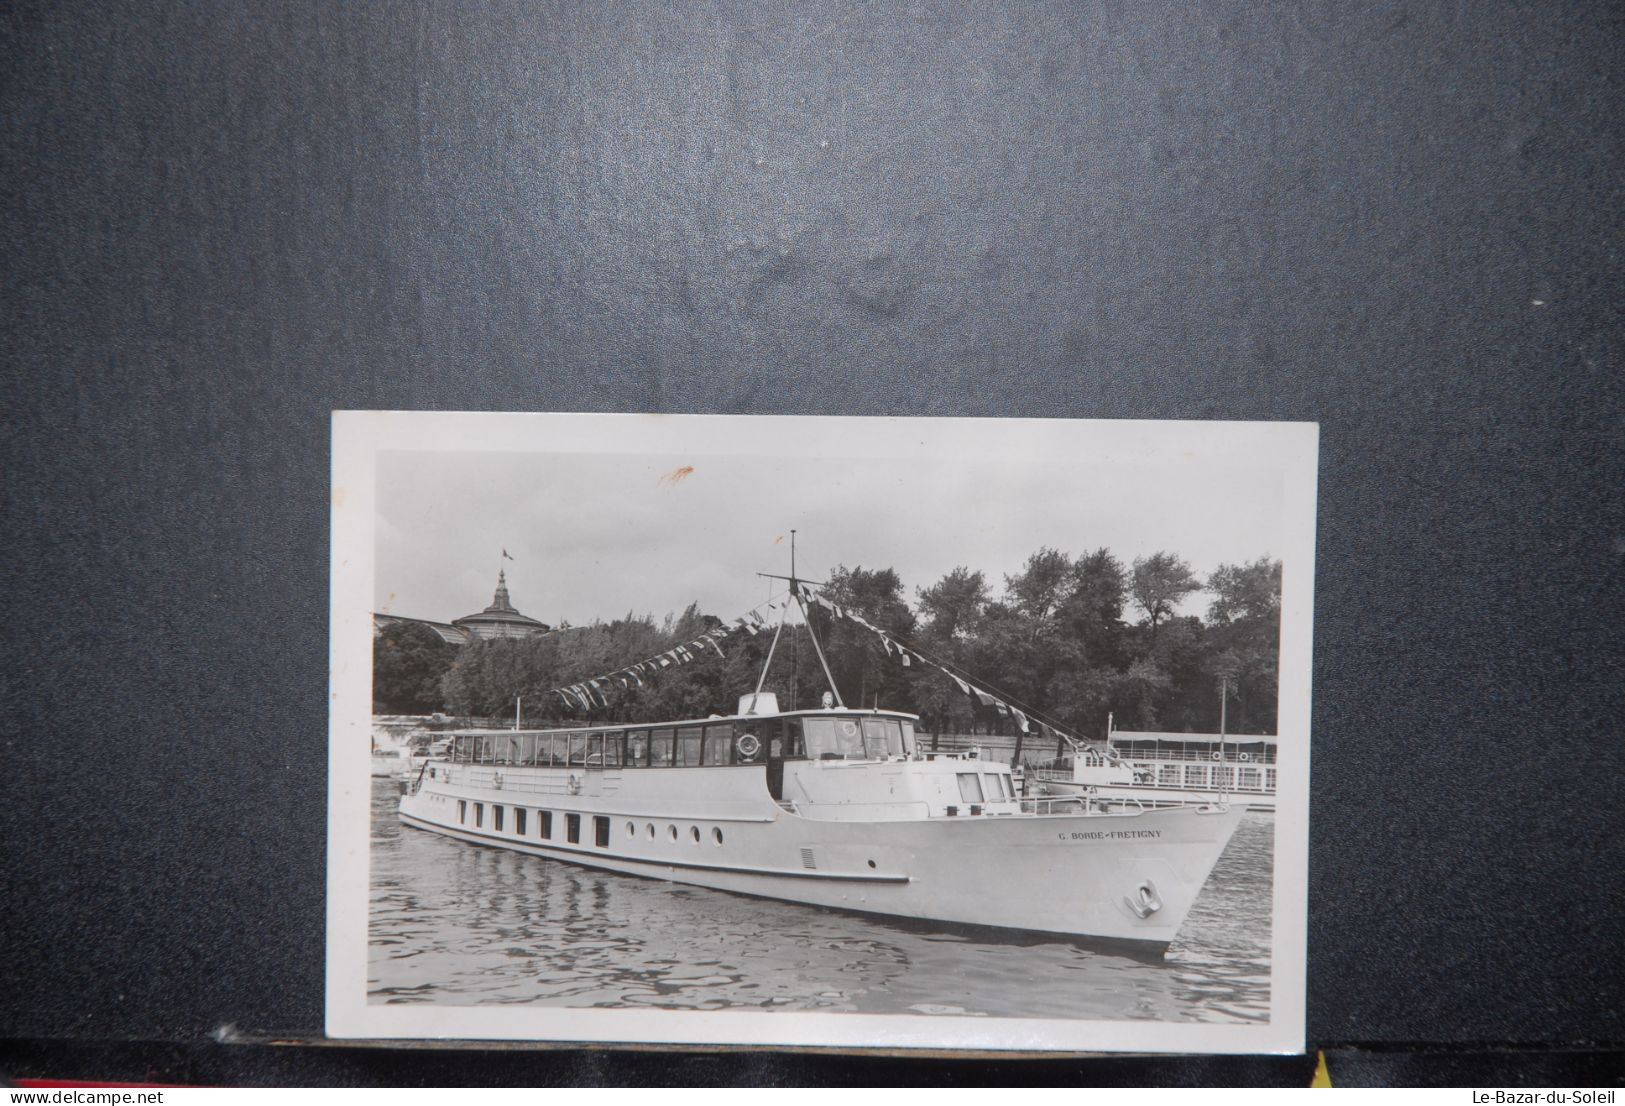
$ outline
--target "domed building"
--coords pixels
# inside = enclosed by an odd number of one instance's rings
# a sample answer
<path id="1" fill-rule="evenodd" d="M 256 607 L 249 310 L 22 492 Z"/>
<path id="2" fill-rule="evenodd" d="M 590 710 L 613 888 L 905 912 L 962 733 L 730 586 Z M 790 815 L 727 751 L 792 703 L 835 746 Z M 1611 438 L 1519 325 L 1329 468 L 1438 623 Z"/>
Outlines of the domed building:
<path id="1" fill-rule="evenodd" d="M 471 638 L 490 639 L 527 637 L 551 629 L 548 625 L 522 614 L 512 606 L 505 580 L 505 571 L 499 569 L 499 577 L 492 604 L 480 612 L 452 620 L 452 625 L 467 632 Z"/>
<path id="2" fill-rule="evenodd" d="M 428 627 L 450 644 L 461 645 L 473 640 L 518 639 L 548 632 L 551 626 L 524 615 L 513 606 L 505 581 L 505 571 L 499 569 L 499 576 L 492 604 L 481 611 L 453 620 L 449 623 L 374 612 L 375 633 L 391 625 L 412 623 Z"/>

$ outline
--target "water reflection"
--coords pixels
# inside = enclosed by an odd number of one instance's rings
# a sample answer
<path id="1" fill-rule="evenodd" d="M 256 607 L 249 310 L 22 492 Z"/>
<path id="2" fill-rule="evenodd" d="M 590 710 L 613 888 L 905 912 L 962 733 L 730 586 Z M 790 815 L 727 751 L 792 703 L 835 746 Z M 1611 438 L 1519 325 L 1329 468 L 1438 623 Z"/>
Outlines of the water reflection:
<path id="1" fill-rule="evenodd" d="M 1150 961 L 1118 951 L 1020 933 L 970 932 L 854 915 L 590 870 L 402 828 L 395 816 L 396 788 L 382 779 L 374 780 L 369 985 L 370 1000 L 384 1003 L 529 1004 L 564 1007 L 714 1009 L 749 1007 L 886 1014 L 1137 1019 L 1216 1022 L 1266 1021 L 1268 1017 L 1272 815 L 1247 814 L 1165 960 Z"/>

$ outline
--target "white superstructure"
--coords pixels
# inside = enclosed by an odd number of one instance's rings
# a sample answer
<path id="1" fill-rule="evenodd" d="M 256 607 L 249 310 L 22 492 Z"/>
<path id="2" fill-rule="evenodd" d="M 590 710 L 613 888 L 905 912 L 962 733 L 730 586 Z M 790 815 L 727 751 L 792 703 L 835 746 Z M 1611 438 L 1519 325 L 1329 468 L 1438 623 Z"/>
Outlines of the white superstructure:
<path id="1" fill-rule="evenodd" d="M 929 756 L 915 747 L 913 715 L 843 708 L 782 712 L 766 693 L 744 697 L 735 715 L 677 722 L 557 730 L 488 730 L 457 733 L 450 749 L 425 763 L 404 784 L 399 814 L 406 825 L 477 843 L 629 874 L 833 908 L 939 922 L 1019 929 L 1134 943 L 1161 950 L 1172 940 L 1240 819 L 1242 806 L 1213 803 L 1163 810 L 1107 810 L 1085 799 L 1019 799 L 1008 766 L 967 755 Z"/>

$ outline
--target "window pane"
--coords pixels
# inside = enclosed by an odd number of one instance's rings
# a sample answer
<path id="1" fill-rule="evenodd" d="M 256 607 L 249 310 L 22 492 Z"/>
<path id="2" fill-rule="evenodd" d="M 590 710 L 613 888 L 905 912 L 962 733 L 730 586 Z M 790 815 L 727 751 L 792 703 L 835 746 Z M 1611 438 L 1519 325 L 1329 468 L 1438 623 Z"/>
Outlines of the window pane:
<path id="1" fill-rule="evenodd" d="M 837 751 L 847 758 L 860 758 L 864 755 L 862 731 L 858 720 L 850 718 L 833 719 Z"/>
<path id="2" fill-rule="evenodd" d="M 628 731 L 626 739 L 626 764 L 630 767 L 643 767 L 648 765 L 649 740 L 647 731 Z"/>
<path id="3" fill-rule="evenodd" d="M 677 733 L 679 766 L 699 766 L 701 761 L 702 728 L 696 727 L 681 727 Z"/>
<path id="4" fill-rule="evenodd" d="M 978 775 L 974 773 L 957 773 L 957 777 L 962 801 L 969 803 L 983 803 L 983 795 Z"/>
<path id="5" fill-rule="evenodd" d="M 622 758 L 622 732 L 611 732 L 604 735 L 604 763 L 606 767 L 620 767 Z"/>
<path id="6" fill-rule="evenodd" d="M 522 836 L 526 834 L 527 830 L 527 811 L 522 808 L 515 808 L 515 817 L 514 832 L 518 835 Z"/>
<path id="7" fill-rule="evenodd" d="M 807 718 L 802 721 L 808 756 L 814 759 L 821 759 L 827 756 L 834 757 L 839 756 L 835 733 L 834 720 L 827 718 Z"/>
<path id="8" fill-rule="evenodd" d="M 703 762 L 708 765 L 727 765 L 733 763 L 733 725 L 728 723 L 706 725 L 705 730 L 705 742 Z"/>
<path id="9" fill-rule="evenodd" d="M 867 718 L 862 720 L 866 756 L 875 759 L 902 755 L 901 731 L 898 723 L 895 719 L 875 718 Z"/>
<path id="10" fill-rule="evenodd" d="M 656 767 L 670 767 L 673 762 L 673 737 L 674 731 L 670 728 L 662 728 L 652 731 L 651 742 L 651 764 Z"/>
<path id="11" fill-rule="evenodd" d="M 900 722 L 903 741 L 904 755 L 912 756 L 916 747 L 914 726 L 912 721 L 904 720 Z"/>

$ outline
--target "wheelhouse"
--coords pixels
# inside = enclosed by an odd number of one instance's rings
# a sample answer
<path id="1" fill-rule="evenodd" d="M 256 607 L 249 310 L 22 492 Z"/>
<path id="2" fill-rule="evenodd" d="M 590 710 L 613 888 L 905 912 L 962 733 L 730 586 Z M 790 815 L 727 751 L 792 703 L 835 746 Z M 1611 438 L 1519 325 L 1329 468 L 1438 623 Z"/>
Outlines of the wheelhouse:
<path id="1" fill-rule="evenodd" d="M 877 761 L 913 758 L 917 755 L 913 717 L 891 713 L 822 711 L 763 716 L 746 716 L 668 723 L 551 731 L 488 731 L 457 734 L 445 756 L 452 762 L 520 766 L 636 769 L 743 766 L 786 760 L 838 760 Z"/>

